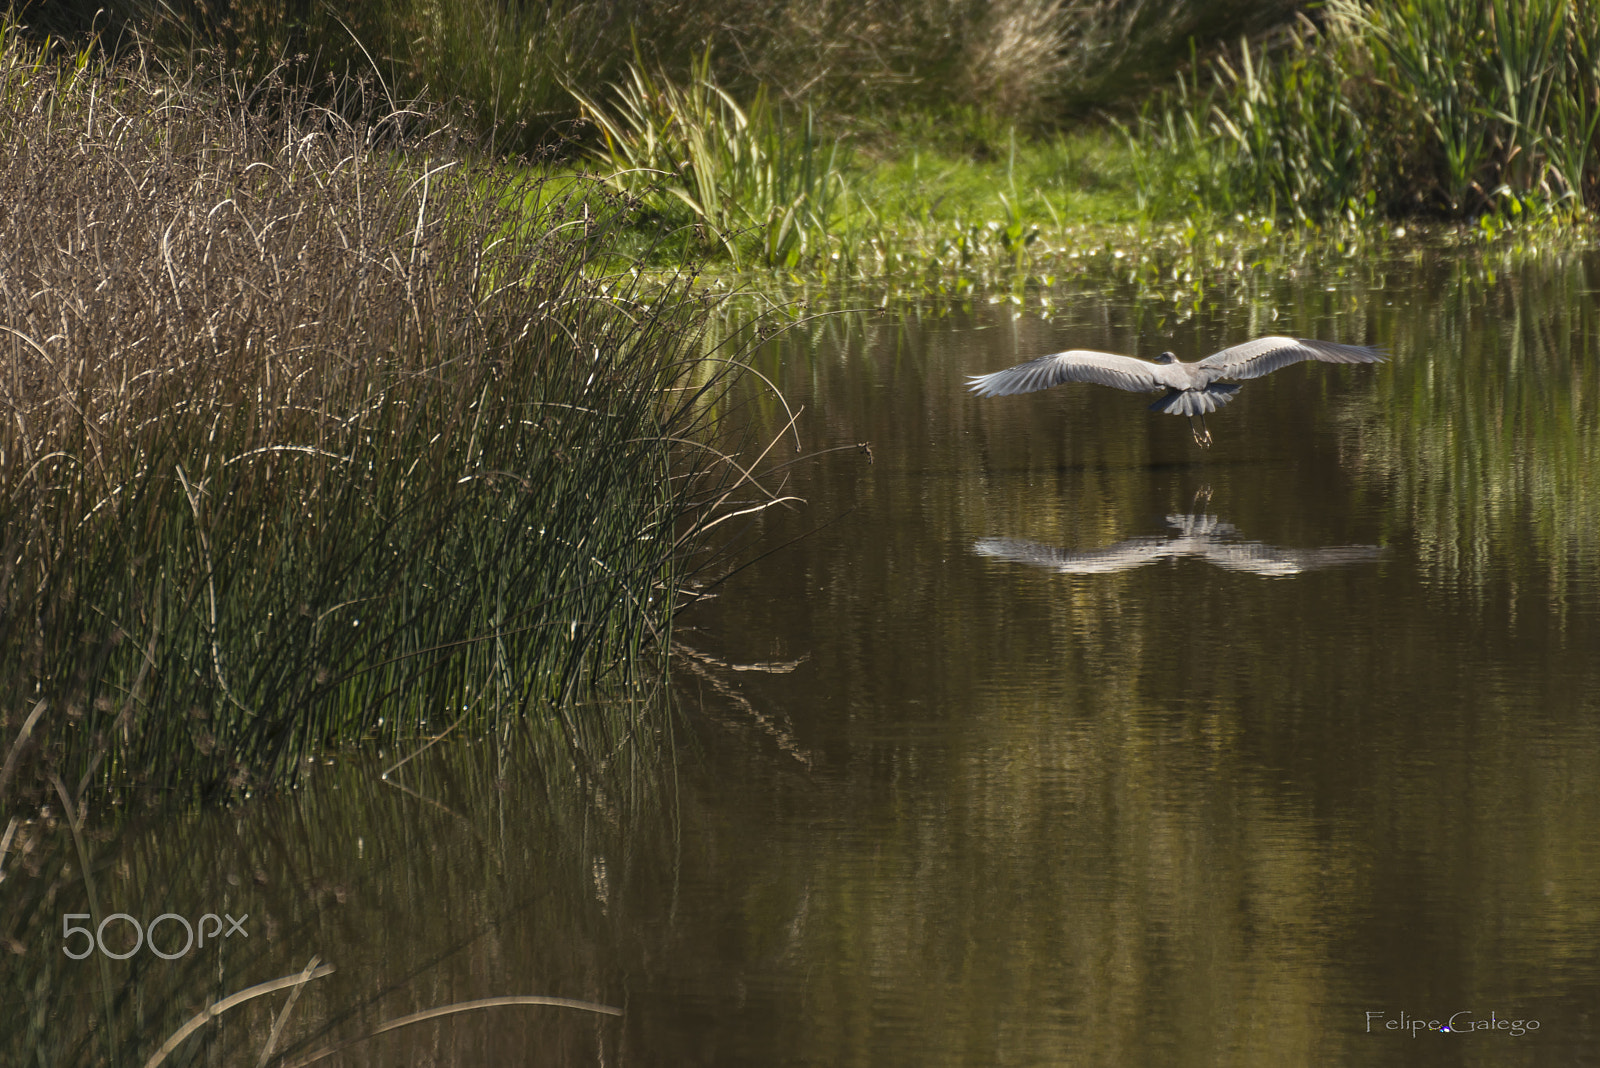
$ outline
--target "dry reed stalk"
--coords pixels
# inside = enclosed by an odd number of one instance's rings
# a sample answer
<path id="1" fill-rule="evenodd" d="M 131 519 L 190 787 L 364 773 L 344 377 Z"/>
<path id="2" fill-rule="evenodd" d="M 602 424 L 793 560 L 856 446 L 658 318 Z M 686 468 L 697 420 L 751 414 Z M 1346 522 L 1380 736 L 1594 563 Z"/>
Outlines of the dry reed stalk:
<path id="1" fill-rule="evenodd" d="M 608 673 L 634 678 L 644 646 L 670 621 L 670 573 L 683 529 L 702 530 L 721 473 L 672 443 L 706 433 L 706 399 L 722 390 L 726 373 L 697 375 L 689 392 L 672 391 L 699 362 L 704 307 L 672 280 L 646 291 L 611 250 L 631 205 L 592 182 L 556 183 L 478 158 L 452 128 L 423 113 L 361 104 L 358 84 L 334 110 L 277 81 L 242 88 L 226 71 L 200 69 L 183 84 L 35 50 L 10 36 L 0 70 L 0 491 L 6 564 L 0 571 L 0 718 L 47 699 L 50 714 L 35 724 L 10 784 L 35 793 L 58 766 L 86 786 L 107 773 L 175 789 L 238 792 L 275 779 L 316 746 L 356 736 L 414 736 L 446 708 L 471 706 L 491 718 L 563 703 Z M 575 748 L 620 728 L 561 716 L 552 718 Z"/>

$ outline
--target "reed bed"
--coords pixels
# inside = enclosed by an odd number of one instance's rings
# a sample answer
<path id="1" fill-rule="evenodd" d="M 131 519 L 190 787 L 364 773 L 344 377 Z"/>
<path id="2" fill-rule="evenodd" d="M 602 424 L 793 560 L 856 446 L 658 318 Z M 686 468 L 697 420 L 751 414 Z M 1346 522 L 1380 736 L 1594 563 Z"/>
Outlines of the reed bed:
<path id="1" fill-rule="evenodd" d="M 1208 62 L 1204 79 L 1198 62 L 1163 96 L 1147 102 L 1130 137 L 1145 166 L 1141 194 L 1164 211 L 1263 211 L 1314 220 L 1350 215 L 1514 218 L 1525 213 L 1587 215 L 1600 208 L 1600 87 L 1600 8 L 1584 0 L 1421 0 L 1401 5 L 1335 0 L 1316 24 L 1304 18 L 1273 37 L 1240 45 Z"/>
<path id="2" fill-rule="evenodd" d="M 641 282 L 614 253 L 636 207 L 593 181 L 544 179 L 472 159 L 451 129 L 413 111 L 314 107 L 305 96 L 200 68 L 183 86 L 25 42 L 7 29 L 0 50 L 0 369 L 0 539 L 0 718 L 7 737 L 0 810 L 82 795 L 95 784 L 141 785 L 160 792 L 235 796 L 289 777 L 307 753 L 355 741 L 415 739 L 524 716 L 557 739 L 576 770 L 612 758 L 635 725 L 576 699 L 660 671 L 650 649 L 670 624 L 676 579 L 745 468 L 702 448 L 738 354 L 703 360 L 705 304 L 680 277 Z"/>
<path id="3" fill-rule="evenodd" d="M 1425 231 L 1451 243 L 1566 243 L 1583 238 L 1584 200 L 1552 186 L 1553 156 L 1544 157 L 1537 190 L 1502 184 L 1480 198 L 1467 229 L 1448 213 L 1467 209 L 1424 182 L 1401 191 L 1384 183 L 1422 164 L 1395 159 L 1380 179 L 1382 152 L 1426 151 L 1421 137 L 1386 147 L 1354 104 L 1337 96 L 1343 78 L 1330 64 L 1326 35 L 1306 22 L 1271 48 L 1248 47 L 1210 62 L 1211 83 L 1198 56 L 1172 92 L 1149 103 L 1118 144 L 1096 132 L 1031 139 L 1010 128 L 996 159 L 976 160 L 949 150 L 910 148 L 911 161 L 885 161 L 855 140 L 822 137 L 814 113 L 777 104 L 764 88 L 745 96 L 718 81 L 706 55 L 686 82 L 636 56 L 626 80 L 597 95 L 573 91 L 603 138 L 587 159 L 613 187 L 650 205 L 650 221 L 668 235 L 655 248 L 666 264 L 694 255 L 716 257 L 766 291 L 866 284 L 899 292 L 1012 299 L 1075 275 L 1125 276 L 1136 264 L 1158 263 L 1188 288 L 1228 264 L 1232 274 L 1289 265 L 1307 255 L 1340 258 Z"/>
<path id="4" fill-rule="evenodd" d="M 686 84 L 678 85 L 664 72 L 652 73 L 638 53 L 626 79 L 614 88 L 615 105 L 608 107 L 575 89 L 572 93 L 601 132 L 604 147 L 594 155 L 606 172 L 606 182 L 622 192 L 649 200 L 655 210 L 667 215 L 686 209 L 698 246 L 714 243 L 727 252 L 736 268 L 749 259 L 763 266 L 792 269 L 826 249 L 836 201 L 843 186 L 839 140 L 825 146 L 809 109 L 790 123 L 763 86 L 744 108 L 714 80 L 709 50 L 697 61 Z"/>
<path id="5" fill-rule="evenodd" d="M 697 57 L 710 49 L 718 82 L 749 94 L 762 84 L 787 105 L 808 107 L 848 128 L 878 127 L 885 117 L 910 112 L 933 114 L 945 125 L 997 121 L 1042 129 L 1160 83 L 1191 37 L 1206 41 L 1260 31 L 1293 9 L 1287 0 L 1245 6 L 1221 0 L 698 0 L 460 0 L 449 4 L 420 0 L 230 0 L 225 4 L 139 0 L 60 0 L 28 8 L 28 17 L 57 35 L 100 29 L 108 42 L 140 38 L 154 42 L 166 59 L 181 64 L 194 48 L 211 49 L 260 76 L 265 57 L 296 58 L 294 76 L 309 84 L 377 68 L 398 92 L 465 102 L 464 116 L 497 145 L 527 151 L 562 140 L 581 114 L 567 87 L 593 92 L 626 78 L 632 40 L 644 43 L 650 61 L 684 80 Z"/>
<path id="6" fill-rule="evenodd" d="M 1600 206 L 1600 85 L 1593 74 L 1600 20 L 1587 0 L 1423 1 L 1397 6 L 1342 0 L 1294 20 L 1287 6 L 1262 5 L 1247 17 L 1213 2 L 1083 4 L 1036 0 L 976 4 L 958 0 L 788 0 L 752 7 L 746 0 L 508 3 L 279 6 L 241 0 L 221 22 L 130 0 L 113 8 L 132 34 L 146 33 L 181 64 L 197 42 L 234 55 L 285 55 L 284 73 L 333 109 L 349 112 L 317 79 L 358 68 L 379 71 L 388 89 L 428 87 L 461 105 L 455 112 L 491 152 L 541 146 L 580 166 L 596 166 L 617 192 L 647 200 L 646 229 L 658 263 L 725 258 L 735 273 L 751 268 L 837 280 L 946 272 L 948 262 L 1018 264 L 1040 237 L 1136 214 L 1151 227 L 1209 216 L 1208 229 L 1233 216 L 1297 221 L 1309 229 L 1425 218 L 1505 223 L 1554 218 L 1560 227 Z M 1019 151 L 1033 172 L 1047 168 L 1062 140 L 1095 141 L 1084 107 L 1091 102 L 1122 121 L 1127 141 L 1100 175 L 1069 171 L 1022 187 L 995 180 L 975 199 L 950 172 L 985 171 Z M 916 214 L 885 193 L 906 157 L 940 160 Z"/>

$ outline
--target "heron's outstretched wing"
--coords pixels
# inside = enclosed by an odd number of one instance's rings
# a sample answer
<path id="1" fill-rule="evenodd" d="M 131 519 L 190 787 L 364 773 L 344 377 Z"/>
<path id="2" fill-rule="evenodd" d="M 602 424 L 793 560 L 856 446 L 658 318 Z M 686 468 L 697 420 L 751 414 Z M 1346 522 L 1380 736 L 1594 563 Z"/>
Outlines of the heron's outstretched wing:
<path id="1" fill-rule="evenodd" d="M 1246 379 L 1260 377 L 1287 365 L 1307 360 L 1335 363 L 1381 363 L 1387 358 L 1383 350 L 1362 346 L 1347 345 L 1317 340 L 1271 336 L 1256 339 L 1222 350 L 1198 362 L 1195 366 L 1204 369 L 1217 378 Z"/>
<path id="2" fill-rule="evenodd" d="M 1131 391 L 1148 391 L 1166 388 L 1167 384 L 1157 376 L 1165 366 L 1131 357 L 1088 350 L 1070 350 L 1044 356 L 992 374 L 969 377 L 969 388 L 981 396 L 1005 396 L 1041 390 L 1068 382 L 1089 382 Z"/>

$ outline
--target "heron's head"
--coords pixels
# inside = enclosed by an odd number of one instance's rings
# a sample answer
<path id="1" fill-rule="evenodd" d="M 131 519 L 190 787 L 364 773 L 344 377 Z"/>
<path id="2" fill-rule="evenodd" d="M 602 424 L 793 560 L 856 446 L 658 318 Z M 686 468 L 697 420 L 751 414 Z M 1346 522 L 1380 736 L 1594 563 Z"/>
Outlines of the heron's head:
<path id="1" fill-rule="evenodd" d="M 1175 353 L 1168 351 L 1164 351 L 1154 358 L 1154 362 L 1158 364 L 1171 364 L 1177 361 Z"/>

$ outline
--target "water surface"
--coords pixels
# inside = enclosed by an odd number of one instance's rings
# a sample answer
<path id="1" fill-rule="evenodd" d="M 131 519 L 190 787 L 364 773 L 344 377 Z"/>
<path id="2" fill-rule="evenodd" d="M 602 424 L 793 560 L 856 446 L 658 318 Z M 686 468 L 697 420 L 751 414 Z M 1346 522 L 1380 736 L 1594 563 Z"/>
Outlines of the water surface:
<path id="1" fill-rule="evenodd" d="M 620 1007 L 621 1017 L 556 1006 L 481 1009 L 365 1040 L 319 1063 L 731 1065 L 1600 1064 L 1600 372 L 1592 258 L 1498 264 L 1413 253 L 1368 270 L 1335 270 L 1218 292 L 1200 309 L 1113 286 L 1055 293 L 1048 316 L 1003 305 L 910 306 L 824 317 L 779 336 L 756 361 L 802 415 L 802 458 L 768 481 L 806 504 L 757 514 L 741 534 L 749 563 L 683 616 L 675 657 L 676 730 L 644 739 L 598 782 L 534 775 L 520 733 L 432 750 L 380 782 L 392 759 L 318 768 L 299 792 L 234 811 L 139 823 L 99 860 L 103 911 L 249 914 L 250 941 L 172 963 L 141 956 L 113 965 L 118 1017 L 167 1034 L 170 1015 L 323 958 L 339 970 L 308 985 L 280 1047 L 304 1056 L 429 1007 L 511 994 L 546 994 Z M 1184 420 L 1145 411 L 1149 397 L 1085 385 L 986 401 L 965 394 L 962 378 L 1070 346 L 1194 358 L 1263 332 L 1386 346 L 1394 360 L 1381 368 L 1298 365 L 1249 383 L 1210 423 L 1216 447 L 1196 448 Z M 229 1063 L 260 1048 L 282 996 L 215 1029 L 192 1063 Z M 61 960 L 53 980 L 78 992 L 51 1000 L 57 1030 L 105 1015 L 99 973 Z M 769 434 L 782 427 L 781 407 L 752 382 L 748 412 Z M 22 955 L 60 950 L 53 928 L 22 945 Z"/>

